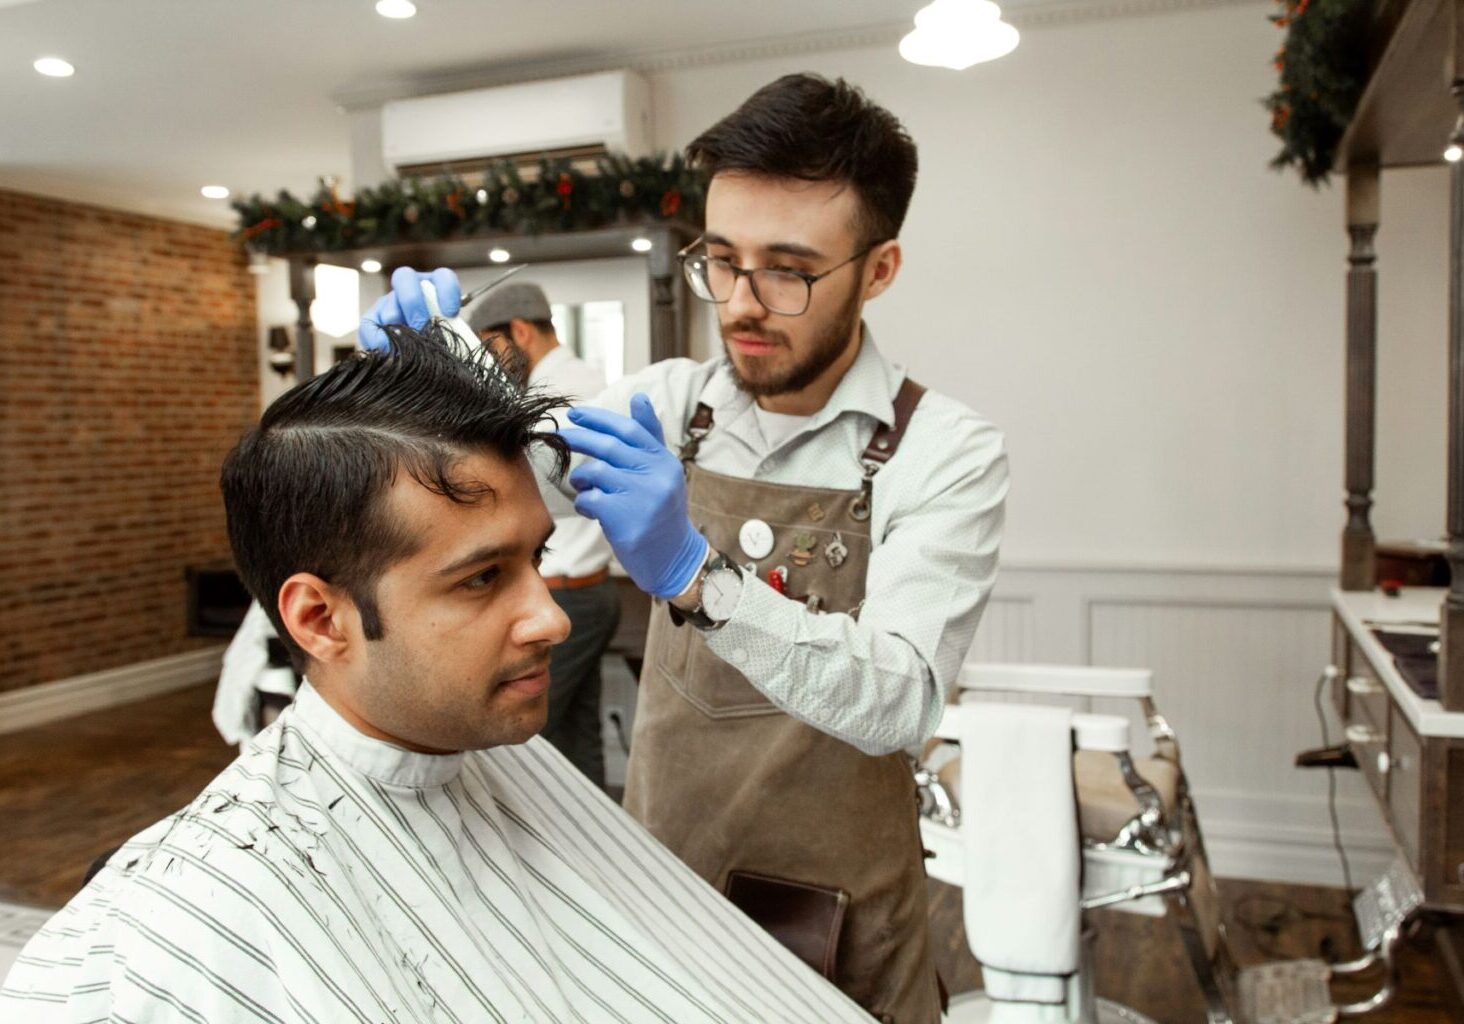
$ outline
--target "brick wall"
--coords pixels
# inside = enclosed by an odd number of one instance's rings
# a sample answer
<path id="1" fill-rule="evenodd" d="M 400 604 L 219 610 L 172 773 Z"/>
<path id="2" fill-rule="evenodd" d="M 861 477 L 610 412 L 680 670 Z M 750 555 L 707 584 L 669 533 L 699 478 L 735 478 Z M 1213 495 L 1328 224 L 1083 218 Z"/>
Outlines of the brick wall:
<path id="1" fill-rule="evenodd" d="M 210 642 L 186 637 L 184 566 L 229 558 L 217 477 L 223 455 L 258 413 L 255 285 L 238 250 L 223 231 L 0 190 L 0 692 L 185 651 Z"/>

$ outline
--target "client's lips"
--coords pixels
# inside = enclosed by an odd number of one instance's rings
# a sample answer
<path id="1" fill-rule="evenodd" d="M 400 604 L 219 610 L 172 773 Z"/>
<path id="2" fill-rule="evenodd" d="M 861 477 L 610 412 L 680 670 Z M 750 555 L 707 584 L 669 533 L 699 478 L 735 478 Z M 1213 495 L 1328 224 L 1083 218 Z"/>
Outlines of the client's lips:
<path id="1" fill-rule="evenodd" d="M 550 681 L 548 667 L 545 666 L 534 673 L 507 680 L 501 685 L 526 696 L 537 696 L 544 693 L 549 689 Z"/>

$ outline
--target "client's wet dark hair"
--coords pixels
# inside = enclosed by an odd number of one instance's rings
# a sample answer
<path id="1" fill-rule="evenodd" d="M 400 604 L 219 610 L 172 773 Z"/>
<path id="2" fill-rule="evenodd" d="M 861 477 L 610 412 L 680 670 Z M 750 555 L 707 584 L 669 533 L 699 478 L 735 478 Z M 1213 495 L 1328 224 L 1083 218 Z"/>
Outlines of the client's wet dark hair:
<path id="1" fill-rule="evenodd" d="M 474 504 L 484 496 L 486 485 L 454 477 L 454 467 L 463 457 L 486 452 L 511 461 L 538 444 L 551 452 L 554 473 L 563 474 L 569 453 L 554 429 L 550 413 L 563 399 L 518 385 L 483 347 L 461 356 L 446 330 L 436 325 L 423 332 L 394 324 L 385 328 L 392 344 L 387 351 L 362 352 L 286 392 L 266 409 L 258 425 L 247 433 L 224 461 L 221 479 L 230 542 L 242 580 L 267 613 L 300 671 L 308 659 L 281 622 L 276 599 L 283 582 L 297 572 L 310 572 L 347 592 L 358 608 L 368 640 L 385 635 L 376 600 L 376 582 L 384 569 L 414 552 L 417 541 L 389 516 L 383 498 L 402 470 L 424 487 L 459 503 Z"/>

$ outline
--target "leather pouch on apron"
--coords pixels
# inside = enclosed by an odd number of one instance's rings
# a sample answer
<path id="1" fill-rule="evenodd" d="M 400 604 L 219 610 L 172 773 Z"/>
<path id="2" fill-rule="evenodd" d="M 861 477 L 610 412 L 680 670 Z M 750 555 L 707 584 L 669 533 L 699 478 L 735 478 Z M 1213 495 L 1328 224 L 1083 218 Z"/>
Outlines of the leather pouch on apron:
<path id="1" fill-rule="evenodd" d="M 735 870 L 728 873 L 725 894 L 729 901 L 818 973 L 830 981 L 836 977 L 838 946 L 850 897 L 846 891 L 828 887 L 779 879 L 753 873 Z"/>

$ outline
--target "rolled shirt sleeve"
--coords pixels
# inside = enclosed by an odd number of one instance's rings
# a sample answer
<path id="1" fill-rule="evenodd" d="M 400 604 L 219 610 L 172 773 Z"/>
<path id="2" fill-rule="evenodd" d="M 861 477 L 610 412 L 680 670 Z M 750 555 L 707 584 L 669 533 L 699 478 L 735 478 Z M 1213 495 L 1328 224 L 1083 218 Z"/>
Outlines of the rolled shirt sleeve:
<path id="1" fill-rule="evenodd" d="M 922 744 L 938 727 L 945 699 L 972 640 L 995 579 L 1007 484 L 1006 456 L 1000 431 L 972 417 L 953 424 L 938 414 L 918 432 L 913 421 L 899 455 L 874 478 L 876 542 L 868 567 L 865 600 L 858 615 L 816 613 L 778 593 L 760 579 L 746 578 L 733 616 L 719 629 L 707 634 L 708 648 L 739 670 L 783 711 L 874 756 Z M 944 435 L 940 462 L 912 456 L 937 433 Z"/>

